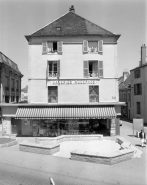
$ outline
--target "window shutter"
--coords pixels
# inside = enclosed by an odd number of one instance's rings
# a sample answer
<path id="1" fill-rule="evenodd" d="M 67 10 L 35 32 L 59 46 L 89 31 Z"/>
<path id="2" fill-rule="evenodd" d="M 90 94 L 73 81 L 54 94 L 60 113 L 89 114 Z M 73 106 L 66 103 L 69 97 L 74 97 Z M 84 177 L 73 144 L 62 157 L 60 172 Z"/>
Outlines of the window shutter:
<path id="1" fill-rule="evenodd" d="M 134 95 L 138 94 L 136 92 L 136 83 L 134 86 Z"/>
<path id="2" fill-rule="evenodd" d="M 88 78 L 89 74 L 88 75 L 89 71 L 89 68 L 88 61 L 83 61 L 83 73 L 85 78 Z"/>
<path id="3" fill-rule="evenodd" d="M 99 61 L 99 77 L 103 77 L 103 61 Z"/>
<path id="4" fill-rule="evenodd" d="M 49 75 L 49 61 L 47 61 L 47 65 L 46 72 L 46 76 L 48 79 Z"/>
<path id="5" fill-rule="evenodd" d="M 60 75 L 60 61 L 61 60 L 57 61 L 57 76 L 59 79 Z"/>
<path id="6" fill-rule="evenodd" d="M 63 41 L 59 41 L 58 43 L 57 41 L 57 49 L 58 53 L 62 54 L 62 49 Z"/>
<path id="7" fill-rule="evenodd" d="M 99 40 L 101 41 L 98 41 L 98 52 L 103 52 L 103 40 Z"/>
<path id="8" fill-rule="evenodd" d="M 88 41 L 84 40 L 83 43 L 83 53 L 87 53 L 88 51 Z"/>
<path id="9" fill-rule="evenodd" d="M 47 42 L 43 42 L 42 45 L 42 52 L 43 54 L 47 53 Z"/>

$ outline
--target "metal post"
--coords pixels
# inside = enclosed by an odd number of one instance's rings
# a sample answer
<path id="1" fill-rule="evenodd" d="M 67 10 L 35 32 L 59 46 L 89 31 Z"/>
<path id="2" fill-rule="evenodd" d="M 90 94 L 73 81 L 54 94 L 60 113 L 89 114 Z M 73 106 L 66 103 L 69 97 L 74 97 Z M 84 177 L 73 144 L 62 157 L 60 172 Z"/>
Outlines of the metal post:
<path id="1" fill-rule="evenodd" d="M 55 184 L 52 178 L 50 178 L 50 185 L 55 185 Z"/>

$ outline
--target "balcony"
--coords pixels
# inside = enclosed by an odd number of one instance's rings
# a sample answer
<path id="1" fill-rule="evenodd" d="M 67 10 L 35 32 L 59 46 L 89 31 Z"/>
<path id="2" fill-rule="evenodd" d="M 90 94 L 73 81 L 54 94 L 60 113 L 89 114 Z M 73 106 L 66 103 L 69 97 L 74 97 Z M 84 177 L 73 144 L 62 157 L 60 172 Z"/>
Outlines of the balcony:
<path id="1" fill-rule="evenodd" d="M 57 78 L 57 72 L 49 72 L 47 77 L 50 78 Z"/>
<path id="2" fill-rule="evenodd" d="M 96 72 L 89 71 L 89 78 L 99 77 L 98 73 Z"/>

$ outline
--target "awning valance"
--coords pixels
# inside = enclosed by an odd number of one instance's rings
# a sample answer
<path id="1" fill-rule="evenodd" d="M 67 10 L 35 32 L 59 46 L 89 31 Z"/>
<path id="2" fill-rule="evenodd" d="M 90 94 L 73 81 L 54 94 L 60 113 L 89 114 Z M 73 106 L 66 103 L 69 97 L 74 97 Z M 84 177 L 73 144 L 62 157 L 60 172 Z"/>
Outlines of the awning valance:
<path id="1" fill-rule="evenodd" d="M 25 107 L 20 107 L 17 109 L 16 116 L 15 118 L 18 119 L 105 119 L 107 118 L 111 119 L 116 117 L 116 114 L 114 106 L 54 106 L 32 107 L 27 107 L 23 106 Z"/>

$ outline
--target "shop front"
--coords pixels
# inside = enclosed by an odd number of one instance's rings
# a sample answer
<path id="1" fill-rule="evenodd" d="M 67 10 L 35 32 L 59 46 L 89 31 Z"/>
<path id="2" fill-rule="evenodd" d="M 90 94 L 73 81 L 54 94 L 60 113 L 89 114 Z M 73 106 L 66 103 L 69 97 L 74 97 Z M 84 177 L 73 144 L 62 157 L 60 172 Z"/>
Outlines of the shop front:
<path id="1" fill-rule="evenodd" d="M 109 126 L 110 124 L 110 120 L 108 119 L 35 119 L 31 120 L 27 119 L 22 119 L 21 122 L 21 134 L 19 131 L 19 135 L 22 136 L 26 136 L 45 137 L 56 137 L 62 135 L 69 135 L 94 134 L 98 134 L 103 133 L 107 135 L 109 135 L 110 130 Z"/>
<path id="2" fill-rule="evenodd" d="M 26 137 L 24 136 L 35 137 L 56 137 L 62 135 L 66 135 L 97 134 L 101 134 L 109 136 L 116 135 L 116 130 L 117 116 L 115 106 L 111 106 L 107 105 L 103 106 L 97 105 L 50 105 L 43 106 L 31 105 L 19 106 L 17 107 L 10 107 L 3 107 L 3 134 L 14 134 L 18 136 Z"/>

